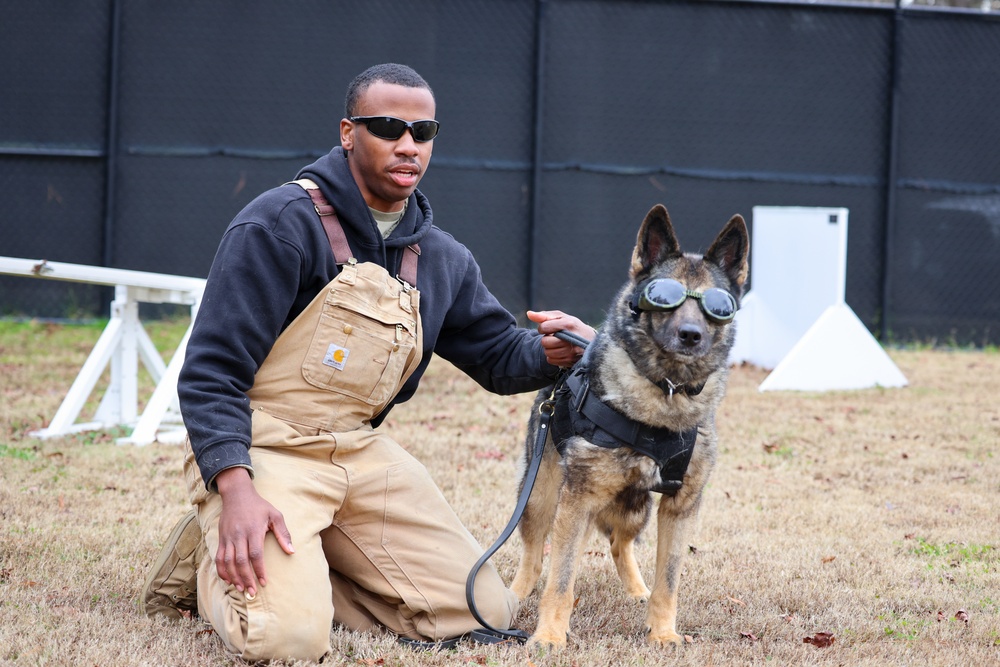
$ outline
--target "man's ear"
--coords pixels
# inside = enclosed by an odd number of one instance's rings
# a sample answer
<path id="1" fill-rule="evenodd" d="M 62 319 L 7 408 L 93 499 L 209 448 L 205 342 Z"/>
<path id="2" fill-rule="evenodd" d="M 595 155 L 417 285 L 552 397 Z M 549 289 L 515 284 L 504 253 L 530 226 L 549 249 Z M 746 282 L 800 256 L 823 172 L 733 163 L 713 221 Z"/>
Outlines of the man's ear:
<path id="1" fill-rule="evenodd" d="M 345 118 L 340 121 L 340 143 L 344 150 L 348 151 L 353 150 L 355 123 Z"/>

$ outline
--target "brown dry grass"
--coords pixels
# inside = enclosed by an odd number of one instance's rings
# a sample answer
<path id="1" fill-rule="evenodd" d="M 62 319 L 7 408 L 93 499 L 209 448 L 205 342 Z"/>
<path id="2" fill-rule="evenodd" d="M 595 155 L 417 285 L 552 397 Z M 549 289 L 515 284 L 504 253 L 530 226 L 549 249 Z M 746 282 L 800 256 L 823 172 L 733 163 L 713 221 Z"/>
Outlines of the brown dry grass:
<path id="1" fill-rule="evenodd" d="M 680 628 L 692 641 L 676 651 L 646 647 L 642 633 L 643 610 L 623 594 L 605 545 L 595 537 L 584 557 L 570 647 L 556 655 L 527 654 L 522 647 L 466 645 L 452 652 L 418 653 L 394 644 L 391 637 L 332 632 L 334 652 L 326 664 L 383 665 L 791 665 L 1000 665 L 1000 553 L 998 546 L 1000 463 L 993 450 L 1000 434 L 1000 356 L 995 352 L 952 352 L 921 349 L 890 352 L 911 384 L 905 389 L 826 393 L 759 393 L 755 389 L 766 373 L 751 367 L 735 368 L 719 421 L 723 455 L 706 497 L 699 530 L 682 577 Z M 179 446 L 118 447 L 110 436 L 91 434 L 40 442 L 25 435 L 50 419 L 100 330 L 95 328 L 0 324 L 0 665 L 239 665 L 198 620 L 177 624 L 140 617 L 135 603 L 147 569 L 172 524 L 188 509 L 179 473 Z M 435 361 L 417 398 L 393 413 L 387 426 L 425 462 L 473 533 L 485 544 L 497 537 L 515 504 L 515 470 L 531 396 L 501 398 L 487 395 L 443 362 Z M 519 544 L 516 535 L 494 558 L 505 579 L 512 578 Z M 167 350 L 179 338 L 183 322 L 152 326 L 153 338 Z M 648 578 L 652 566 L 654 531 L 645 532 L 638 553 Z M 537 594 L 524 602 L 518 624 L 530 629 L 535 617 Z M 802 641 L 823 632 L 834 635 L 833 645 L 821 649 Z"/>

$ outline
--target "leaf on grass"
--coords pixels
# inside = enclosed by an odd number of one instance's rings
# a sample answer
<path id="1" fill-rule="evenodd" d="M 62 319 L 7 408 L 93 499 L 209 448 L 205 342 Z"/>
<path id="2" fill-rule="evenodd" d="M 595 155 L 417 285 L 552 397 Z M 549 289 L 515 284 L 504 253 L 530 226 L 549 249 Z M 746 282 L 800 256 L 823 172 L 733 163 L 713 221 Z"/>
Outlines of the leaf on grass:
<path id="1" fill-rule="evenodd" d="M 488 661 L 486 655 L 475 655 L 468 658 L 467 662 L 473 662 L 479 665 L 487 665 Z"/>
<path id="2" fill-rule="evenodd" d="M 763 443 L 762 447 L 766 453 L 770 454 L 775 452 L 779 449 L 779 445 L 776 443 Z"/>
<path id="3" fill-rule="evenodd" d="M 683 637 L 684 643 L 689 644 L 693 644 L 694 640 L 692 636 L 690 635 L 684 635 Z"/>
<path id="4" fill-rule="evenodd" d="M 969 614 L 963 609 L 959 609 L 956 613 L 954 617 L 955 619 L 963 622 L 968 625 L 969 621 Z"/>
<path id="5" fill-rule="evenodd" d="M 745 602 L 736 598 L 726 595 L 727 599 L 734 603 L 739 605 L 742 606 L 746 606 Z"/>
<path id="6" fill-rule="evenodd" d="M 476 452 L 475 457 L 479 459 L 489 459 L 501 461 L 505 459 L 506 457 L 504 453 L 497 449 L 492 449 L 484 451 Z"/>
<path id="7" fill-rule="evenodd" d="M 821 559 L 822 563 L 825 564 L 832 562 L 836 559 L 836 556 L 826 556 Z"/>
<path id="8" fill-rule="evenodd" d="M 818 632 L 813 636 L 804 638 L 802 642 L 813 645 L 817 648 L 825 648 L 830 646 L 835 642 L 835 638 L 833 634 L 825 632 Z"/>
<path id="9" fill-rule="evenodd" d="M 372 659 L 362 659 L 358 658 L 357 663 L 372 666 L 377 666 L 384 665 L 384 658 Z"/>
<path id="10" fill-rule="evenodd" d="M 936 618 L 937 622 L 942 622 L 947 619 L 945 615 L 944 615 L 943 611 L 939 610 L 937 612 Z"/>
<path id="11" fill-rule="evenodd" d="M 741 632 L 740 635 L 741 638 L 746 639 L 752 642 L 758 641 L 758 637 L 756 637 L 753 633 L 747 632 Z"/>

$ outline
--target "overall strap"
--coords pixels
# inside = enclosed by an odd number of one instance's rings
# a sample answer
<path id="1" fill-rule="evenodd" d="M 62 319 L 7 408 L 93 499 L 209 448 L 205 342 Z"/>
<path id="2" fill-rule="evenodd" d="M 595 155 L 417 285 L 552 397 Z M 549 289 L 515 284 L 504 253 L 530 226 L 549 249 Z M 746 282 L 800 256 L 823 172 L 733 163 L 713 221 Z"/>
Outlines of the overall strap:
<path id="1" fill-rule="evenodd" d="M 342 265 L 348 263 L 352 256 L 347 239 L 335 210 L 322 193 L 317 184 L 309 179 L 300 179 L 292 182 L 303 188 L 309 195 L 324 227 L 337 264 Z M 411 287 L 416 287 L 417 269 L 417 260 L 420 254 L 419 245 L 415 243 L 406 247 L 402 258 L 397 278 L 405 282 Z"/>

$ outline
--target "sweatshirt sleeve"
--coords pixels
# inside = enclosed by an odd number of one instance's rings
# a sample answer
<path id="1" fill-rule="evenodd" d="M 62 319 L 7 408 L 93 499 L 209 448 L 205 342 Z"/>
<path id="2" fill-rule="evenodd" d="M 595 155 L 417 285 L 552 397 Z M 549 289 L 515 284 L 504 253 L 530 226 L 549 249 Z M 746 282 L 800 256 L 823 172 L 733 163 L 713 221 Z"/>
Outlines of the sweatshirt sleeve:
<path id="1" fill-rule="evenodd" d="M 265 226 L 251 222 L 232 224 L 223 237 L 213 263 L 188 345 L 178 384 L 180 406 L 196 460 L 206 484 L 212 489 L 214 477 L 225 468 L 240 466 L 252 470 L 249 453 L 251 441 L 251 413 L 247 392 L 253 384 L 255 373 L 269 352 L 284 325 L 297 292 L 303 258 L 294 245 L 276 236 Z"/>
<path id="2" fill-rule="evenodd" d="M 483 283 L 480 268 L 469 251 L 464 249 L 464 265 L 455 273 L 459 278 L 458 289 L 445 317 L 440 337 L 434 351 L 455 365 L 486 389 L 497 394 L 512 394 L 540 389 L 552 383 L 560 369 L 547 363 L 541 344 L 541 336 L 535 331 L 518 327 L 514 316 L 504 308 Z"/>

